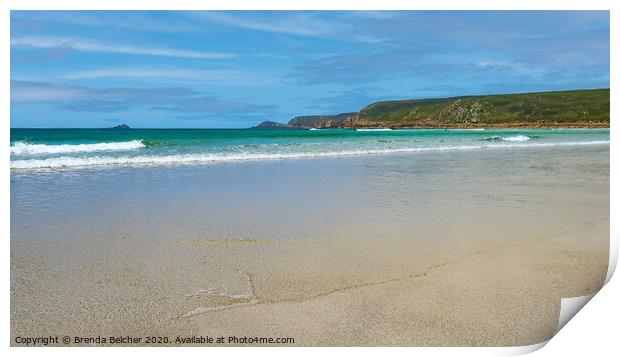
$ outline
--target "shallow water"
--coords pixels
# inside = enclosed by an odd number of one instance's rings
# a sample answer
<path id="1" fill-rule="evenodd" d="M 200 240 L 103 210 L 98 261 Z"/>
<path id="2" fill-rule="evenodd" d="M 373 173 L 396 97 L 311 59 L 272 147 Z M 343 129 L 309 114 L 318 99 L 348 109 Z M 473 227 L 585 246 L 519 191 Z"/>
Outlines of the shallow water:
<path id="1" fill-rule="evenodd" d="M 535 232 L 534 224 L 554 228 L 550 221 L 568 226 L 589 220 L 587 206 L 606 207 L 609 175 L 609 145 L 571 147 L 515 148 L 475 151 L 408 153 L 360 157 L 230 163 L 184 166 L 123 167 L 41 171 L 11 171 L 11 218 L 13 239 L 64 240 L 106 239 L 111 236 L 133 236 L 146 239 L 327 239 L 331 237 L 354 236 L 358 239 L 418 237 L 432 235 L 438 228 L 458 231 L 458 226 L 477 226 L 476 230 L 464 229 L 461 234 L 474 236 L 486 232 L 491 236 L 512 237 L 525 228 Z M 528 225 L 513 224 L 512 219 L 527 221 Z"/>
<path id="2" fill-rule="evenodd" d="M 11 169 L 16 170 L 65 169 L 89 167 L 152 165 L 176 165 L 194 163 L 203 163 L 352 156 L 435 151 L 452 151 L 509 148 L 597 145 L 609 143 L 609 129 L 568 129 L 564 130 L 528 129 L 521 130 L 435 129 L 406 129 L 378 131 L 332 130 L 257 130 L 231 129 L 227 130 L 205 129 L 184 130 L 155 129 L 110 130 L 104 129 L 11 129 Z"/>

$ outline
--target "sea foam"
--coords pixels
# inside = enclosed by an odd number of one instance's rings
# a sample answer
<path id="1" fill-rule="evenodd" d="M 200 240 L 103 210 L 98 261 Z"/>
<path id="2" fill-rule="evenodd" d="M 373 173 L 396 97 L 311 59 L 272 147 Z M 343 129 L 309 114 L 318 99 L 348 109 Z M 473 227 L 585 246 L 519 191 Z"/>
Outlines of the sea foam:
<path id="1" fill-rule="evenodd" d="M 120 165 L 163 165 L 201 163 L 212 163 L 246 161 L 293 159 L 329 157 L 354 156 L 399 153 L 406 153 L 436 151 L 451 151 L 485 149 L 569 146 L 600 145 L 607 144 L 611 142 L 604 140 L 600 141 L 565 142 L 543 143 L 516 143 L 473 145 L 418 147 L 383 149 L 338 150 L 330 151 L 297 152 L 277 153 L 223 153 L 201 154 L 172 155 L 104 156 L 76 157 L 66 156 L 42 159 L 17 160 L 11 161 L 11 169 L 44 169 L 65 168 Z"/>
<path id="2" fill-rule="evenodd" d="M 141 140 L 131 140 L 133 141 L 121 142 L 110 142 L 87 144 L 59 144 L 55 145 L 39 144 L 31 144 L 23 142 L 15 142 L 10 148 L 10 153 L 13 155 L 31 155 L 52 154 L 75 153 L 95 152 L 104 151 L 132 150 L 146 147 Z"/>
<path id="3" fill-rule="evenodd" d="M 523 135 L 515 135 L 517 136 L 503 137 L 502 139 L 503 141 L 516 142 L 522 142 L 529 141 L 531 138 L 527 136 Z"/>
<path id="4" fill-rule="evenodd" d="M 518 142 L 525 142 L 531 140 L 531 137 L 523 135 L 517 135 L 515 136 L 504 137 L 500 136 L 493 136 L 485 138 L 479 140 L 486 141 L 497 141 Z"/>

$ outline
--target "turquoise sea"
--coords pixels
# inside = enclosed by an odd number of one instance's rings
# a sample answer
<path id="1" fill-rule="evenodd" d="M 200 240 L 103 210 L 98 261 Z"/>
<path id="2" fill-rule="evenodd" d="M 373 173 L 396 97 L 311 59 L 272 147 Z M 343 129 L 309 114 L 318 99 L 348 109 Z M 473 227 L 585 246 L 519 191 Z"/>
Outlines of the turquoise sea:
<path id="1" fill-rule="evenodd" d="M 68 169 L 122 166 L 167 165 L 263 160 L 300 159 L 304 158 L 370 155 L 378 155 L 392 153 L 416 153 L 428 151 L 445 151 L 503 149 L 517 150 L 524 147 L 603 145 L 609 144 L 609 129 L 497 129 L 432 129 L 362 130 L 344 129 L 314 130 L 196 129 L 11 129 L 11 170 Z"/>

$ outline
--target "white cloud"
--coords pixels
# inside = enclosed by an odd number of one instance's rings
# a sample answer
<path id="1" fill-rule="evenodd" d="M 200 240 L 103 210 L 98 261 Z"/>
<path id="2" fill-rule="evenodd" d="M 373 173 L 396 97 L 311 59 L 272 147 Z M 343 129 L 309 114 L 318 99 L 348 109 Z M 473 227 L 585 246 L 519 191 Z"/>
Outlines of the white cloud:
<path id="1" fill-rule="evenodd" d="M 169 98 L 174 98 L 189 97 L 198 94 L 190 89 L 180 87 L 158 88 L 129 88 L 123 87 L 101 88 L 91 88 L 82 86 L 57 84 L 42 82 L 17 80 L 11 79 L 11 102 L 16 103 L 39 102 L 58 102 L 76 100 L 120 100 L 125 101 L 129 100 L 150 101 L 157 101 Z"/>
<path id="2" fill-rule="evenodd" d="M 519 74 L 537 76 L 541 76 L 547 74 L 548 72 L 546 69 L 539 66 L 535 66 L 519 62 L 511 61 L 503 60 L 505 61 L 482 60 L 478 60 L 471 63 L 475 67 L 485 70 L 509 70 Z"/>
<path id="3" fill-rule="evenodd" d="M 86 89 L 81 87 L 53 85 L 32 82 L 12 81 L 11 84 L 11 102 L 16 103 L 39 102 L 46 102 L 61 101 L 71 99 L 83 99 L 91 97 L 92 94 Z"/>
<path id="4" fill-rule="evenodd" d="M 332 35 L 338 33 L 343 27 L 339 24 L 322 20 L 309 13 L 300 14 L 296 13 L 286 13 L 285 16 L 271 16 L 268 21 L 262 21 L 251 19 L 246 16 L 241 12 L 225 13 L 208 11 L 199 13 L 200 17 L 227 25 L 231 26 L 260 31 L 306 36 L 317 36 Z"/>
<path id="5" fill-rule="evenodd" d="M 76 80 L 87 79 L 112 78 L 138 78 L 148 80 L 152 79 L 158 82 L 173 82 L 196 83 L 226 85 L 259 85 L 274 84 L 279 82 L 279 78 L 265 74 L 256 73 L 234 70 L 208 70 L 177 68 L 130 67 L 124 67 L 122 68 L 104 68 L 72 72 L 58 77 L 62 79 Z"/>
<path id="6" fill-rule="evenodd" d="M 334 19 L 330 20 L 321 19 L 315 12 L 288 12 L 284 14 L 274 14 L 267 18 L 254 17 L 250 18 L 244 12 L 218 12 L 208 11 L 196 13 L 200 18 L 226 25 L 240 28 L 274 33 L 313 37 L 326 37 L 372 44 L 382 43 L 387 40 L 374 35 L 369 34 L 359 33 L 361 29 L 356 27 L 348 18 L 352 16 L 356 17 L 368 11 L 355 11 L 340 15 L 345 17 L 339 21 Z M 368 18 L 385 20 L 393 15 L 381 12 L 374 12 L 371 14 L 365 14 Z"/>
<path id="7" fill-rule="evenodd" d="M 47 22 L 55 22 L 63 25 L 70 24 L 81 26 L 98 26 L 113 27 L 137 31 L 170 32 L 174 33 L 181 32 L 195 32 L 200 31 L 200 28 L 189 23 L 177 21 L 167 21 L 159 20 L 155 17 L 147 13 L 135 11 L 115 11 L 111 12 L 87 11 L 46 11 L 44 12 L 17 12 L 15 16 L 20 19 L 20 15 L 28 14 L 24 18 Z"/>
<path id="8" fill-rule="evenodd" d="M 99 53 L 115 53 L 137 55 L 144 55 L 168 57 L 203 59 L 222 59 L 234 57 L 235 54 L 215 52 L 207 52 L 188 50 L 164 48 L 139 46 L 123 44 L 110 44 L 77 38 L 64 38 L 37 36 L 27 36 L 11 38 L 11 46 L 26 48 L 69 48 L 77 51 Z"/>

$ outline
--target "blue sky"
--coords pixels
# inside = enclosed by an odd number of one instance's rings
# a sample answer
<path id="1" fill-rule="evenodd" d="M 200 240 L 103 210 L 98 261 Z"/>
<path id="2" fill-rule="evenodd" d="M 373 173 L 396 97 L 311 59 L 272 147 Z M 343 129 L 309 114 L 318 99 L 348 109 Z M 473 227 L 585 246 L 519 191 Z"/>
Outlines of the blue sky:
<path id="1" fill-rule="evenodd" d="M 133 127 L 222 128 L 250 127 L 264 120 L 284 122 L 297 115 L 328 114 L 356 111 L 377 100 L 609 87 L 609 13 L 554 11 L 525 12 L 423 11 L 301 11 L 11 11 L 11 127 L 106 127 L 125 122 Z"/>

